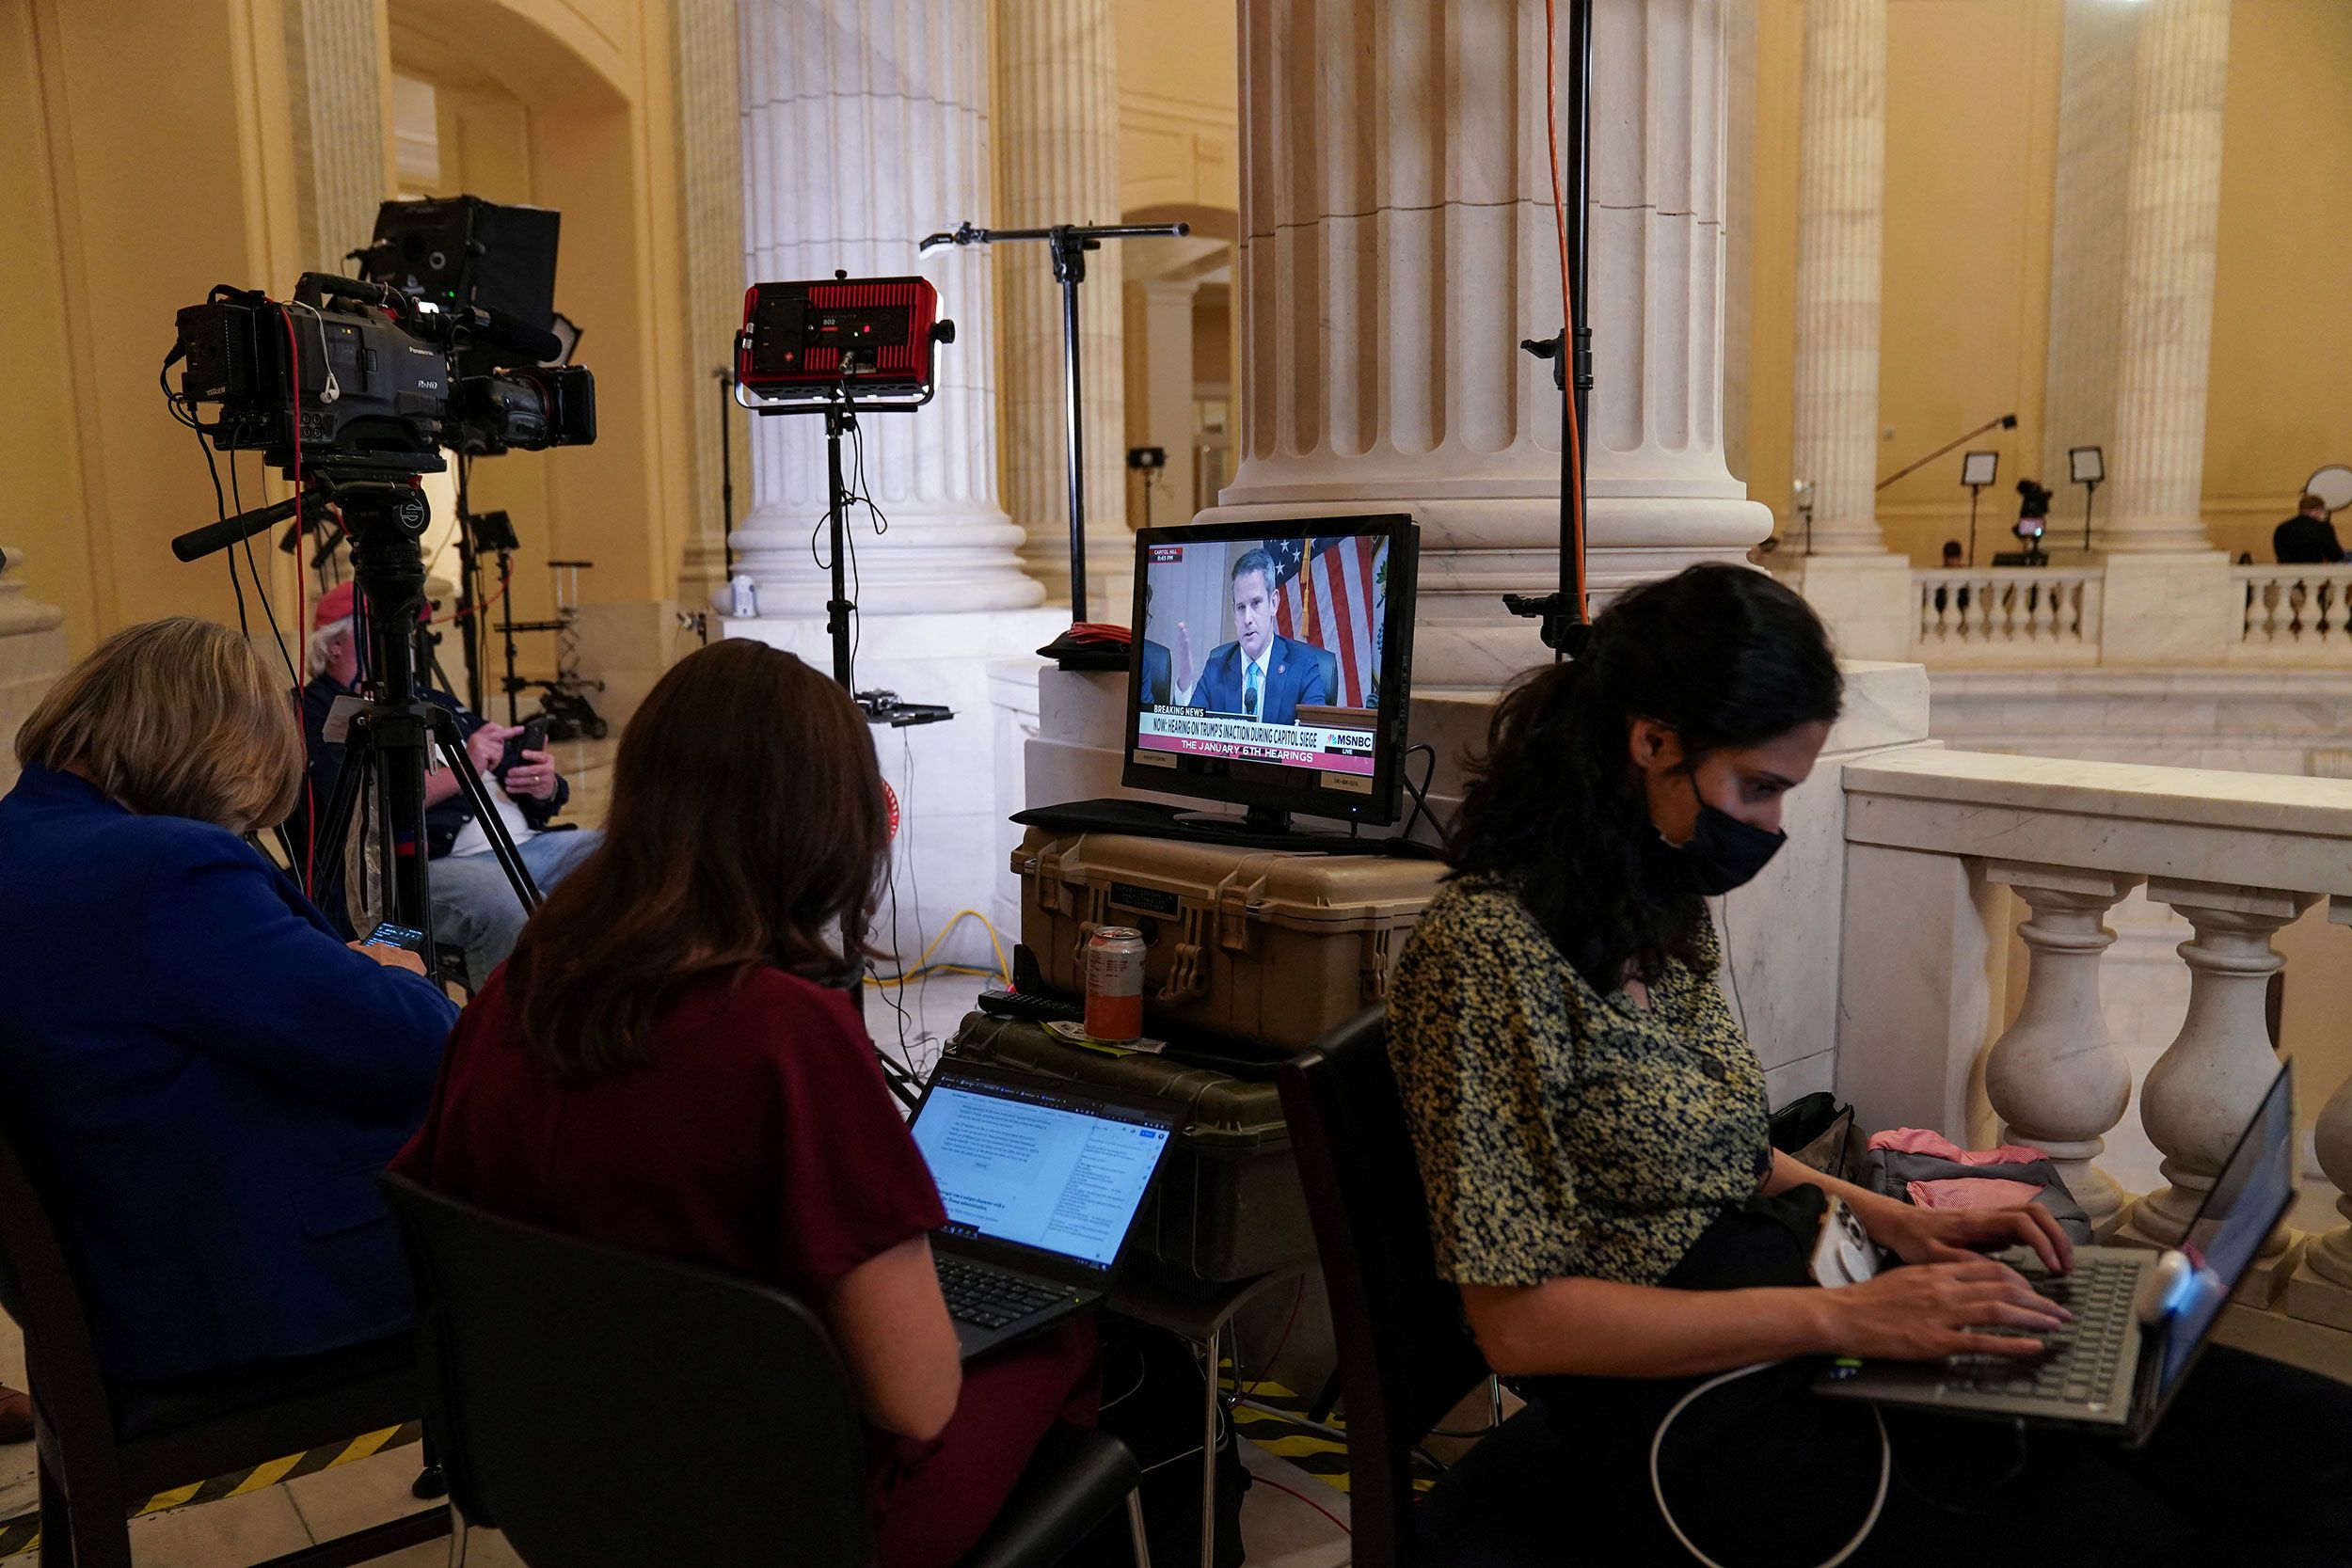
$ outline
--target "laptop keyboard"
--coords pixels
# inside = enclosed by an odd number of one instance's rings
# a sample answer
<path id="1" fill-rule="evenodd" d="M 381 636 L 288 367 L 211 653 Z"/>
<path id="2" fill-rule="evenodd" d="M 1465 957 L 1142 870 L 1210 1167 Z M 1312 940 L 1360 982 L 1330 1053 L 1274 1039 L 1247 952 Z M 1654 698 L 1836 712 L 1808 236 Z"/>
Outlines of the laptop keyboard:
<path id="1" fill-rule="evenodd" d="M 1070 1299 L 1068 1292 L 960 1259 L 935 1255 L 935 1265 L 945 1302 L 952 1319 L 991 1329 L 1006 1326 L 1054 1304 Z"/>
<path id="2" fill-rule="evenodd" d="M 2105 1396 L 2114 1384 L 2132 1320 L 2134 1297 L 2140 1271 L 2131 1259 L 2102 1259 L 2084 1261 L 2069 1275 L 2027 1275 L 2037 1292 L 2074 1312 L 2074 1321 L 2051 1331 L 1993 1326 L 1979 1331 L 2003 1337 L 2041 1338 L 2045 1354 L 2034 1358 L 1956 1356 L 1946 1363 L 1945 1387 L 2073 1405 Z"/>

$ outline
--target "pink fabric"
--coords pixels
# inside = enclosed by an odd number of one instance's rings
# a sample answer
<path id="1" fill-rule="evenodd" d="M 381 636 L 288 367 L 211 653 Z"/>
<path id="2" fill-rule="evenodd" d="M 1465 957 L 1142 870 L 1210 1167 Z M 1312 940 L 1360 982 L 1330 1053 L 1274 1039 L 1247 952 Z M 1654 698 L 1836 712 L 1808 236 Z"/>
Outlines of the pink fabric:
<path id="1" fill-rule="evenodd" d="M 2029 1183 L 1989 1178 L 1968 1178 L 1906 1183 L 1913 1204 L 1925 1209 L 1967 1210 L 2017 1208 L 2032 1202 L 2041 1189 Z"/>
<path id="2" fill-rule="evenodd" d="M 1870 1148 L 1934 1156 L 1968 1165 L 2022 1164 L 2045 1158 L 2045 1151 L 2029 1146 L 2005 1145 L 1994 1150 L 1963 1150 L 1938 1133 L 1929 1130 L 1901 1128 L 1874 1132 L 1867 1141 Z"/>

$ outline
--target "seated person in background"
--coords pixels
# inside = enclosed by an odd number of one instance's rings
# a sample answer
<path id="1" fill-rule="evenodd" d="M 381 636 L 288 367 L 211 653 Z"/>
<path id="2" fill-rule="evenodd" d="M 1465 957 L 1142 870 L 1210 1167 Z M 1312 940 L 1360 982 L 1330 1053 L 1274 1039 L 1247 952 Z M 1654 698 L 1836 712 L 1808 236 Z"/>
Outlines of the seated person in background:
<path id="1" fill-rule="evenodd" d="M 1297 706 L 1330 703 L 1320 650 L 1276 634 L 1275 562 L 1265 549 L 1250 549 L 1235 561 L 1230 576 L 1236 641 L 1218 645 L 1196 672 L 1188 626 L 1179 623 L 1174 673 L 1176 705 L 1240 715 L 1275 724 L 1294 724 Z"/>
<path id="2" fill-rule="evenodd" d="M 1417 925 L 1391 983 L 1390 1048 L 1426 1195 L 1436 1259 L 1490 1367 L 1548 1410 L 1560 1442 L 1565 1526 L 1592 1562 L 1683 1562 L 1653 1486 L 1661 1475 L 1677 1527 L 1708 1560 L 1753 1567 L 2053 1561 L 2079 1568 L 2341 1567 L 2352 1532 L 2352 1387 L 2224 1346 L 2209 1346 L 2151 1441 L 2136 1451 L 2096 1437 L 1889 1408 L 1884 1449 L 1870 1412 L 1814 1395 L 1825 1357 L 2033 1356 L 2066 1315 L 1989 1251 L 2025 1243 L 2062 1274 L 2072 1248 L 2046 1209 L 1922 1209 L 1821 1175 L 1770 1146 L 1765 1074 L 1717 980 L 1723 953 L 1707 902 L 1756 876 L 1783 842 L 1783 800 L 1812 770 L 1840 705 L 1840 675 L 1822 626 L 1802 598 L 1760 573 L 1705 564 L 1622 595 L 1596 620 L 1582 657 L 1545 667 L 1502 699 L 1448 846 L 1455 876 Z M 1833 1195 L 1901 1262 L 1862 1284 L 1822 1290 L 1807 1267 L 1823 1206 Z M 1661 1468 L 1656 1434 L 1683 1404 L 1691 1407 Z M 1887 1452 L 1895 1480 L 1870 1503 Z M 1750 921 L 1750 943 L 1777 940 Z"/>
<path id="3" fill-rule="evenodd" d="M 1002 1505 L 1040 1439 L 1057 1418 L 1090 1419 L 1100 1390 L 1092 1323 L 1081 1321 L 962 1368 L 927 1238 L 946 1222 L 933 1181 L 886 1088 L 846 984 L 864 958 L 837 947 L 844 921 L 864 931 L 887 868 L 886 801 L 865 717 L 838 687 L 788 653 L 734 639 L 695 651 L 664 674 L 626 728 L 615 763 L 608 837 L 527 926 L 513 958 L 470 1006 L 452 1042 L 432 1114 L 394 1168 L 437 1189 L 513 1217 L 606 1243 L 724 1269 L 788 1291 L 820 1315 L 835 1340 L 873 1430 L 871 1481 L 882 1568 L 941 1568 L 962 1560 Z"/>
<path id="4" fill-rule="evenodd" d="M 373 1175 L 421 1124 L 454 1007 L 405 950 L 344 943 L 294 882 L 240 836 L 290 816 L 303 781 L 302 737 L 291 698 L 237 632 L 206 621 L 175 617 L 119 631 L 59 680 L 16 736 L 23 776 L 0 807 L 0 1114 L 44 1194 L 89 1312 L 102 1368 L 126 1383 L 173 1380 L 405 1334 L 412 1310 L 407 1273 Z"/>
<path id="5" fill-rule="evenodd" d="M 1964 564 L 1964 551 L 1960 540 L 1947 540 L 1942 546 L 1940 566 L 1945 570 L 1962 569 Z"/>
<path id="6" fill-rule="evenodd" d="M 436 942 L 463 952 L 469 988 L 478 990 L 512 949 L 527 915 L 452 768 L 441 767 L 427 774 L 426 791 L 433 930 Z M 448 693 L 427 687 L 422 695 L 454 715 L 475 767 L 541 894 L 545 895 L 595 848 L 601 836 L 594 831 L 548 830 L 570 795 L 548 752 L 530 750 L 501 778 L 494 776 L 508 738 L 522 731 L 476 717 Z M 337 697 L 356 693 L 359 657 L 352 585 L 344 582 L 320 596 L 309 642 L 310 680 L 303 692 L 304 727 L 310 763 L 309 809 L 325 811 L 341 772 L 344 747 L 325 738 L 323 730 Z"/>
<path id="7" fill-rule="evenodd" d="M 2274 551 L 2278 564 L 2337 564 L 2344 560 L 2344 553 L 2323 498 L 2306 493 L 2299 498 L 2297 515 L 2283 521 L 2274 530 Z"/>

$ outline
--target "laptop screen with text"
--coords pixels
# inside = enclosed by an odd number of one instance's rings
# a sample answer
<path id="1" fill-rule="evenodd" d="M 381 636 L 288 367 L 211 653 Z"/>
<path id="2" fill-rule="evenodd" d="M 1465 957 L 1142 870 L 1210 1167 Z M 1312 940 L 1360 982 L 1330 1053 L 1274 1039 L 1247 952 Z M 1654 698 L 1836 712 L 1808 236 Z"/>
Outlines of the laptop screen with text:
<path id="1" fill-rule="evenodd" d="M 949 1222 L 944 1232 L 1041 1250 L 1104 1274 L 1116 1261 L 1175 1129 L 1168 1114 L 1092 1099 L 1082 1092 L 1047 1085 L 1012 1084 L 942 1065 L 910 1129 L 938 1188 Z"/>

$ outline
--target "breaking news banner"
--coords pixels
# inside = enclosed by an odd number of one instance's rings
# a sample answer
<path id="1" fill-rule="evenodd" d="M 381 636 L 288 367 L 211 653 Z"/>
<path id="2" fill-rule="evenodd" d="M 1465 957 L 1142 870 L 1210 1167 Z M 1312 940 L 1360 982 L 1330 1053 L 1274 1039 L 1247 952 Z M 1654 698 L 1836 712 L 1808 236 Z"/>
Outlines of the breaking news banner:
<path id="1" fill-rule="evenodd" d="M 1144 709 L 1137 717 L 1137 749 L 1180 754 L 1279 764 L 1369 777 L 1375 773 L 1374 734 L 1368 730 L 1263 723 L 1241 717 L 1200 709 L 1160 705 Z"/>

